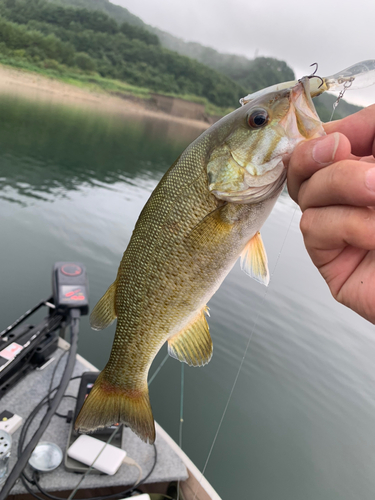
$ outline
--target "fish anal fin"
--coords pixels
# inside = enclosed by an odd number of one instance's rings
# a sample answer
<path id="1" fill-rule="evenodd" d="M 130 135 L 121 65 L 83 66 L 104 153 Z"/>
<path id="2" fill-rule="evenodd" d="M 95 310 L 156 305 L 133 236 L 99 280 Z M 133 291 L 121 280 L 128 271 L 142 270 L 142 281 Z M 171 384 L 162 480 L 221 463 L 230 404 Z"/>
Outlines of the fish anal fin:
<path id="1" fill-rule="evenodd" d="M 208 309 L 206 305 L 188 326 L 168 340 L 168 352 L 170 356 L 191 366 L 203 366 L 209 362 L 212 356 L 213 346 L 204 312 L 208 313 Z"/>
<path id="2" fill-rule="evenodd" d="M 267 257 L 260 233 L 258 231 L 249 241 L 241 254 L 241 269 L 248 275 L 257 281 L 267 286 L 268 286 L 270 278 L 269 274 Z"/>
<path id="3" fill-rule="evenodd" d="M 130 427 L 142 440 L 151 444 L 155 441 L 155 428 L 153 416 L 149 398 L 147 383 L 141 390 L 133 390 L 115 386 L 106 378 L 105 369 L 98 377 L 77 418 L 75 424 L 75 430 L 82 432 L 92 432 L 99 428 L 108 427 L 117 423 L 124 424 Z"/>
<path id="4" fill-rule="evenodd" d="M 116 319 L 117 315 L 115 309 L 115 296 L 117 284 L 117 280 L 113 283 L 112 283 L 106 292 L 96 305 L 90 315 L 90 324 L 92 329 L 97 330 L 101 330 L 107 327 Z"/>

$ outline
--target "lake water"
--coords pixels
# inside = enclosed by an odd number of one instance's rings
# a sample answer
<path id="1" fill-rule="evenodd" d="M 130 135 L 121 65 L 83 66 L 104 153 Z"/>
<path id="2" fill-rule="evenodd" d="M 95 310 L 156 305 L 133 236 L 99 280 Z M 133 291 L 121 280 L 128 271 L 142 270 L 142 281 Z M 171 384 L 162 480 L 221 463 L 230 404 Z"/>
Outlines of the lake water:
<path id="1" fill-rule="evenodd" d="M 272 276 L 268 290 L 242 273 L 237 264 L 209 304 L 211 316 L 209 323 L 214 345 L 213 360 L 204 368 L 185 368 L 183 448 L 199 469 L 203 469 L 221 420 L 221 426 L 206 469 L 206 476 L 223 499 L 244 498 L 274 500 L 373 500 L 375 492 L 375 343 L 374 327 L 334 301 L 321 277 L 308 259 L 298 227 L 301 212 L 286 195 L 281 197 L 262 232 Z M 0 99 L 0 243 L 1 253 L 0 280 L 1 330 L 37 301 L 49 296 L 51 288 L 51 267 L 56 260 L 79 260 L 87 266 L 90 282 L 90 302 L 92 308 L 112 281 L 140 210 L 161 176 L 180 153 L 199 133 L 196 129 L 162 120 L 97 113 L 90 109 L 66 108 L 3 95 Z M 180 402 L 180 363 L 169 358 L 149 389 L 155 418 L 178 442 Z M 101 369 L 106 364 L 114 334 L 114 326 L 102 332 L 93 332 L 85 316 L 81 322 L 79 352 Z M 151 375 L 167 353 L 164 347 L 151 368 Z M 232 395 L 222 420 L 231 390 Z"/>

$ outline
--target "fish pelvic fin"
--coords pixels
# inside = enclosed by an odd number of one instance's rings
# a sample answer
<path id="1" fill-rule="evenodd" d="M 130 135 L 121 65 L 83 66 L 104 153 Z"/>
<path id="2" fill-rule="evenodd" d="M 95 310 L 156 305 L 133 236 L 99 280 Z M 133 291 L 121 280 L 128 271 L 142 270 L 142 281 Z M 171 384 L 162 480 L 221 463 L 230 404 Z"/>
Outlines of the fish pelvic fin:
<path id="1" fill-rule="evenodd" d="M 155 440 L 155 426 L 149 396 L 147 383 L 143 389 L 137 390 L 126 389 L 112 384 L 106 379 L 105 369 L 100 375 L 99 375 L 76 420 L 75 425 L 76 430 L 82 432 L 92 432 L 99 428 L 108 427 L 117 423 L 126 425 L 144 441 L 152 444 Z"/>
<path id="2" fill-rule="evenodd" d="M 101 330 L 107 327 L 115 320 L 117 316 L 115 308 L 115 296 L 117 285 L 117 281 L 113 282 L 106 292 L 96 305 L 90 315 L 90 324 L 92 329 L 97 330 Z"/>
<path id="3" fill-rule="evenodd" d="M 241 269 L 248 275 L 265 286 L 268 286 L 270 279 L 267 256 L 260 233 L 258 231 L 250 240 L 245 247 L 241 255 Z"/>
<path id="4" fill-rule="evenodd" d="M 209 327 L 204 313 L 208 314 L 208 309 L 206 305 L 188 326 L 168 340 L 168 354 L 172 357 L 186 363 L 190 366 L 203 366 L 209 362 L 212 356 L 213 348 L 212 342 L 209 331 Z"/>

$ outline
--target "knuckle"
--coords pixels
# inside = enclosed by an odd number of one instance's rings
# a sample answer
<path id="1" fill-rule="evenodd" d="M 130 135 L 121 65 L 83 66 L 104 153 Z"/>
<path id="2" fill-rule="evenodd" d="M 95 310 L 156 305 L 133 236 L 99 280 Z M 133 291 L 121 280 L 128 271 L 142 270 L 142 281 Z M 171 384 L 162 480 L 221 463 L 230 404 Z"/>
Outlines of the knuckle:
<path id="1" fill-rule="evenodd" d="M 290 179 L 288 177 L 287 185 L 287 189 L 290 197 L 291 197 L 294 202 L 298 203 L 298 186 L 295 186 L 292 181 L 288 180 Z"/>
<path id="2" fill-rule="evenodd" d="M 300 229 L 304 237 L 305 238 L 306 238 L 312 233 L 316 217 L 315 216 L 315 209 L 309 208 L 304 211 L 301 218 L 300 223 Z"/>
<path id="3" fill-rule="evenodd" d="M 348 211 L 344 228 L 344 237 L 345 241 L 349 241 L 353 245 L 370 250 L 375 249 L 375 213 L 373 209 L 369 207 L 361 207 L 354 210 Z"/>
<path id="4" fill-rule="evenodd" d="M 328 187 L 331 191 L 336 192 L 341 190 L 343 179 L 347 170 L 346 165 L 342 162 L 338 162 L 332 166 L 329 170 Z"/>
<path id="5" fill-rule="evenodd" d="M 303 142 L 296 146 L 290 158 L 289 163 L 289 168 L 293 173 L 299 177 L 305 175 L 306 167 L 306 149 L 309 145 Z"/>
<path id="6" fill-rule="evenodd" d="M 298 194 L 297 198 L 297 202 L 303 212 L 305 212 L 309 206 L 309 181 L 305 181 L 305 182 L 301 184 Z"/>
<path id="7" fill-rule="evenodd" d="M 371 207 L 363 207 L 361 211 L 361 217 L 359 223 L 358 222 L 359 229 L 363 238 L 367 243 L 369 248 L 374 249 L 375 247 L 375 210 Z"/>

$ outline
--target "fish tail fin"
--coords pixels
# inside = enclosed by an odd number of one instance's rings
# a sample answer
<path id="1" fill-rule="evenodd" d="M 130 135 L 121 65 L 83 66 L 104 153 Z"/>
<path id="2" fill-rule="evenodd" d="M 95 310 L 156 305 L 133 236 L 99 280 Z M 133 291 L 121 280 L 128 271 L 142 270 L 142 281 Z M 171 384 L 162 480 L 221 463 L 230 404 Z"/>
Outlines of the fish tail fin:
<path id="1" fill-rule="evenodd" d="M 104 369 L 103 372 L 99 375 L 76 420 L 75 425 L 75 429 L 82 432 L 92 432 L 98 428 L 107 427 L 117 423 L 124 424 L 130 427 L 142 440 L 151 444 L 155 441 L 155 426 L 149 398 L 147 383 L 143 389 L 137 390 L 120 387 L 113 385 L 106 378 Z"/>

